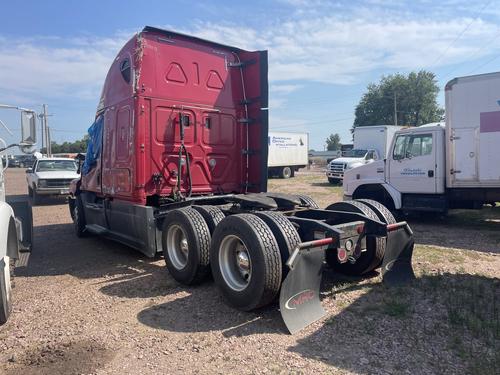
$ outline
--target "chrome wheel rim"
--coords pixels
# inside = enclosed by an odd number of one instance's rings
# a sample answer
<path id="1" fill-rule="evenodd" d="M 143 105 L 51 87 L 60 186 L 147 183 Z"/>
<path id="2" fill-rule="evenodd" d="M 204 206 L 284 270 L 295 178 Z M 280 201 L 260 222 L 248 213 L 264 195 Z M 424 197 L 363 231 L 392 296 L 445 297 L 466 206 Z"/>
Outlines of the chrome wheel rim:
<path id="1" fill-rule="evenodd" d="M 252 273 L 252 265 L 250 255 L 245 245 L 241 239 L 234 235 L 228 235 L 221 242 L 219 254 L 219 265 L 222 276 L 226 284 L 230 288 L 235 291 L 241 291 L 245 289 L 250 282 Z"/>
<path id="2" fill-rule="evenodd" d="M 178 225 L 175 224 L 170 226 L 167 232 L 167 250 L 170 260 L 172 264 L 176 269 L 180 270 L 186 267 L 188 260 L 189 248 L 187 238 L 182 228 Z"/>

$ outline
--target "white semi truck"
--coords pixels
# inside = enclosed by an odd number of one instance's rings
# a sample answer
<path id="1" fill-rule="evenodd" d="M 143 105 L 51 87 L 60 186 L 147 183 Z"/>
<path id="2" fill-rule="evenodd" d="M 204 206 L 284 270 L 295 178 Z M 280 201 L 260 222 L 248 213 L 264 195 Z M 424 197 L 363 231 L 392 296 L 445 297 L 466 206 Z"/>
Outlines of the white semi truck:
<path id="1" fill-rule="evenodd" d="M 367 198 L 376 200 L 395 210 L 410 211 L 432 211 L 445 212 L 451 208 L 480 208 L 483 204 L 500 201 L 500 72 L 457 78 L 452 80 L 445 86 L 445 123 L 438 123 L 400 130 L 395 134 L 387 158 L 347 171 L 344 176 L 344 195 L 346 199 L 354 199 Z"/>
<path id="2" fill-rule="evenodd" d="M 308 165 L 308 160 L 309 138 L 308 133 L 280 132 L 268 132 L 268 172 L 269 176 L 277 176 L 283 178 L 289 178 L 294 176 L 295 171 Z"/>
<path id="3" fill-rule="evenodd" d="M 377 125 L 373 126 L 368 126 L 356 127 L 353 134 L 354 140 L 354 148 L 345 152 L 342 157 L 335 159 L 328 164 L 326 174 L 328 181 L 332 184 L 337 184 L 343 180 L 344 172 L 353 168 L 370 163 L 374 161 L 384 159 L 393 137 L 396 131 L 403 128 L 399 126 L 389 125 Z"/>
<path id="4" fill-rule="evenodd" d="M 36 115 L 34 111 L 28 110 L 14 106 L 0 105 L 0 109 L 15 109 L 21 111 L 21 119 L 22 139 L 19 144 L 15 144 L 7 145 L 4 140 L 0 137 L 0 156 L 3 160 L 0 163 L 0 326 L 6 323 L 12 310 L 12 289 L 11 278 L 13 274 L 14 264 L 15 260 L 19 259 L 20 251 L 31 251 L 32 241 L 32 231 L 33 229 L 31 208 L 26 197 L 19 197 L 6 199 L 5 184 L 5 168 L 8 168 L 8 160 L 6 151 L 13 147 L 18 147 L 24 152 L 29 152 L 36 141 Z"/>

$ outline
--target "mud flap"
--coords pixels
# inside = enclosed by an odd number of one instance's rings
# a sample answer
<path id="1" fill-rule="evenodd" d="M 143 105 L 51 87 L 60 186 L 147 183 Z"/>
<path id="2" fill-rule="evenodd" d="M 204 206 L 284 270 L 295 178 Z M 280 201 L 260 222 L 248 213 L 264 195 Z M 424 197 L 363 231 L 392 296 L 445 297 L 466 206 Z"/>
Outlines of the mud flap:
<path id="1" fill-rule="evenodd" d="M 382 268 L 383 282 L 390 286 L 394 286 L 406 284 L 415 279 L 411 261 L 414 247 L 413 233 L 407 223 L 404 222 L 395 224 L 388 225 L 387 234 L 387 239 L 385 253 L 382 264 Z"/>
<path id="2" fill-rule="evenodd" d="M 322 271 L 325 254 L 324 247 L 305 250 L 296 249 L 287 263 L 290 269 L 281 287 L 280 300 L 280 309 L 282 317 L 290 333 L 294 333 L 323 317 L 326 313 L 322 306 L 319 298 L 319 294 L 322 275 Z"/>
<path id="3" fill-rule="evenodd" d="M 18 234 L 20 234 L 20 250 L 23 251 L 28 251 L 28 252 L 32 250 L 33 237 L 33 223 L 32 208 L 27 198 L 23 196 L 19 197 L 9 197 L 6 202 L 11 206 L 14 212 L 16 219 L 16 225 L 18 230 Z"/>

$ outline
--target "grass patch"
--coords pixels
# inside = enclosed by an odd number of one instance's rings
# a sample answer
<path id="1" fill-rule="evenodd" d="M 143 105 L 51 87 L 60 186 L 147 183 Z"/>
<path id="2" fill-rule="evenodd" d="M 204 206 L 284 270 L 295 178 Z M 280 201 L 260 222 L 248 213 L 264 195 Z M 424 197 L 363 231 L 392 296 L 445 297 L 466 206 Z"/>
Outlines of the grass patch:
<path id="1" fill-rule="evenodd" d="M 419 283 L 421 290 L 425 293 L 425 297 L 441 305 L 445 312 L 448 346 L 457 356 L 463 360 L 471 374 L 485 375 L 496 374 L 500 364 L 500 280 L 477 275 L 443 274 L 432 277 L 427 277 Z"/>

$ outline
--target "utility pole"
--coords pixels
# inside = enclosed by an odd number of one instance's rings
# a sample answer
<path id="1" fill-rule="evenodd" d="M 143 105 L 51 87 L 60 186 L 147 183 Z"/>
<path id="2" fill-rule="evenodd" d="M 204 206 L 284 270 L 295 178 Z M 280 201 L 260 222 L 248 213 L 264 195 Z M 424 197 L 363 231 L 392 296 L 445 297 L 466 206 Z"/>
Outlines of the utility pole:
<path id="1" fill-rule="evenodd" d="M 48 127 L 48 106 L 45 104 L 43 104 L 43 113 L 39 115 L 42 121 L 41 120 L 42 126 L 42 148 L 43 148 L 45 142 L 46 154 L 49 158 L 51 155 L 51 150 L 50 137 Z"/>
<path id="2" fill-rule="evenodd" d="M 52 156 L 51 143 L 51 138 L 50 127 L 47 126 L 47 137 L 48 153 L 48 157 L 50 157 Z"/>
<path id="3" fill-rule="evenodd" d="M 47 105 L 45 104 L 43 104 L 43 112 L 45 136 L 46 152 L 47 156 L 50 157 L 50 147 L 48 131 L 48 112 Z"/>
<path id="4" fill-rule="evenodd" d="M 41 145 L 40 152 L 43 149 L 44 145 L 44 125 L 43 118 L 42 114 L 38 114 L 38 118 L 40 119 L 40 133 Z"/>
<path id="5" fill-rule="evenodd" d="M 397 125 L 397 104 L 396 93 L 394 90 L 394 125 L 398 126 Z"/>

